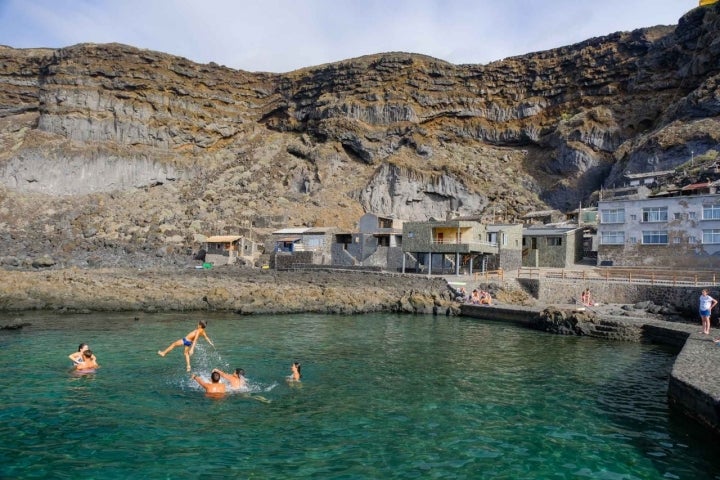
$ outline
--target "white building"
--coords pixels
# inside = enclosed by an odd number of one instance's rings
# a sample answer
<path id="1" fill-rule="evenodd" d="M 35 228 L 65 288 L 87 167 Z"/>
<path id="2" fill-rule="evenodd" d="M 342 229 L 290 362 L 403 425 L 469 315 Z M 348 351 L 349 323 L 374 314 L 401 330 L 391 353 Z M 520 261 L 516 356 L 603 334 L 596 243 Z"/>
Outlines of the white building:
<path id="1" fill-rule="evenodd" d="M 631 266 L 651 266 L 690 269 L 694 268 L 707 269 L 720 267 L 720 194 L 700 194 L 666 197 L 653 197 L 642 199 L 621 199 L 601 200 L 598 204 L 599 215 L 598 236 L 598 265 Z"/>

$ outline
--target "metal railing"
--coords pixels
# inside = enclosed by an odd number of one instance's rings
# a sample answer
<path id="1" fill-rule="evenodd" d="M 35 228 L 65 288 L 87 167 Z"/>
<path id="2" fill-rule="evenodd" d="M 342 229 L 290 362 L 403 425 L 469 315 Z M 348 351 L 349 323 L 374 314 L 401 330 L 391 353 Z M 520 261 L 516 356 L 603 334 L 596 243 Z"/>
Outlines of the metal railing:
<path id="1" fill-rule="evenodd" d="M 671 286 L 692 286 L 696 287 L 707 286 L 716 286 L 720 284 L 720 278 L 714 271 L 687 271 L 620 268 L 585 269 L 565 269 L 522 267 L 517 271 L 517 277 L 531 279 L 535 278 L 562 279 L 589 281 L 596 281 L 608 283 L 626 283 Z"/>
<path id="2" fill-rule="evenodd" d="M 485 242 L 481 241 L 469 242 L 460 240 L 450 239 L 433 239 L 431 243 L 434 245 L 463 245 L 485 247 L 498 248 L 498 242 Z"/>

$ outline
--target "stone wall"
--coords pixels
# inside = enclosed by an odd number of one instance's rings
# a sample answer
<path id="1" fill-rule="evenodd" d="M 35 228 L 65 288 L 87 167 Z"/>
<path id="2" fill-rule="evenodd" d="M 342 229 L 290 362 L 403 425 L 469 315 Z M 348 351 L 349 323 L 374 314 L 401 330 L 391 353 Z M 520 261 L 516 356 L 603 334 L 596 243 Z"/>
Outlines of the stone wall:
<path id="1" fill-rule="evenodd" d="M 631 304 L 639 302 L 650 301 L 657 305 L 672 305 L 679 311 L 689 314 L 693 314 L 697 311 L 698 298 L 705 285 L 691 286 L 672 286 L 619 283 L 612 283 L 595 280 L 591 281 L 552 279 L 518 279 L 518 283 L 529 293 L 542 302 L 548 304 L 572 304 L 577 303 L 583 290 L 589 287 L 595 302 L 604 303 Z M 720 298 L 720 287 L 707 287 L 713 297 Z"/>
<path id="2" fill-rule="evenodd" d="M 300 252 L 295 252 L 291 253 L 283 252 L 278 252 L 271 255 L 271 260 L 270 267 L 280 270 L 291 268 L 296 265 L 306 265 L 313 264 L 314 252 L 310 251 L 304 251 Z"/>

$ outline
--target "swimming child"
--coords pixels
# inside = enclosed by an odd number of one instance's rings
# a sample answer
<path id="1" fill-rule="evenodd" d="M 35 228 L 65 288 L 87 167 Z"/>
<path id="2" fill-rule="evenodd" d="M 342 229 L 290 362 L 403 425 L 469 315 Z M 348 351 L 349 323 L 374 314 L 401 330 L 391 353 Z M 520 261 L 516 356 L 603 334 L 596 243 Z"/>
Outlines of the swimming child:
<path id="1" fill-rule="evenodd" d="M 184 337 L 172 343 L 163 351 L 158 351 L 157 354 L 163 357 L 176 347 L 184 346 L 184 354 L 186 361 L 187 372 L 191 372 L 190 357 L 194 352 L 195 346 L 199 337 L 203 336 L 211 346 L 215 346 L 206 334 L 205 330 L 207 325 L 205 321 L 199 321 L 196 329 L 190 332 Z"/>
<path id="2" fill-rule="evenodd" d="M 82 354 L 83 357 L 81 362 L 76 362 L 75 367 L 75 371 L 90 371 L 99 368 L 92 351 L 88 349 L 85 349 Z"/>
<path id="3" fill-rule="evenodd" d="M 228 374 L 216 368 L 212 370 L 212 374 L 216 372 L 224 379 L 229 383 L 232 389 L 236 390 L 243 389 L 247 387 L 245 376 L 245 371 L 240 368 L 236 368 L 234 374 Z"/>
<path id="4" fill-rule="evenodd" d="M 74 364 L 79 364 L 84 362 L 84 358 L 83 353 L 89 349 L 89 345 L 85 343 L 81 343 L 78 348 L 77 352 L 74 352 L 68 356 Z M 92 358 L 93 362 L 97 360 L 93 354 Z"/>

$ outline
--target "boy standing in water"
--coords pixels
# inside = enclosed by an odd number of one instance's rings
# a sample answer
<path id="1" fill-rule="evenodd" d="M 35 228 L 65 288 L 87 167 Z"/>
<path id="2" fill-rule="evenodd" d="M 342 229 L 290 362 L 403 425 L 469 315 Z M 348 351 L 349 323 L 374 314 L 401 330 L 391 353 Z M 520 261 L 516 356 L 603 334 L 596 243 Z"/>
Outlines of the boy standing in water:
<path id="1" fill-rule="evenodd" d="M 214 345 L 206 334 L 205 330 L 207 324 L 203 321 L 199 321 L 196 329 L 190 332 L 184 337 L 172 343 L 163 351 L 158 351 L 157 354 L 163 357 L 175 347 L 184 346 L 184 354 L 186 361 L 187 372 L 191 372 L 190 357 L 194 352 L 195 346 L 199 337 L 203 336 L 212 347 Z"/>

